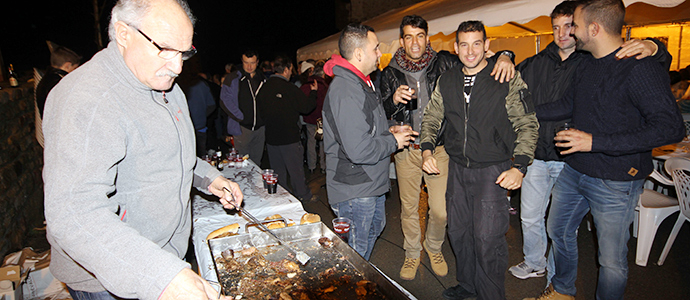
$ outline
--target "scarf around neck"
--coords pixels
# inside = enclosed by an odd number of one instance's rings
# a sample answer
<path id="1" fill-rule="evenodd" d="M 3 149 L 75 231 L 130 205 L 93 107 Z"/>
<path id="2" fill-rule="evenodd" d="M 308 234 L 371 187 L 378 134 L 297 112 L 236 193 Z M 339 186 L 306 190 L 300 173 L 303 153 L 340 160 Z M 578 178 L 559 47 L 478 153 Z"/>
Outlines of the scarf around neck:
<path id="1" fill-rule="evenodd" d="M 435 55 L 429 43 L 426 46 L 425 52 L 419 61 L 415 62 L 407 59 L 403 46 L 399 48 L 394 55 L 394 59 L 399 66 L 406 71 L 414 73 L 420 71 L 426 67 L 431 60 Z"/>

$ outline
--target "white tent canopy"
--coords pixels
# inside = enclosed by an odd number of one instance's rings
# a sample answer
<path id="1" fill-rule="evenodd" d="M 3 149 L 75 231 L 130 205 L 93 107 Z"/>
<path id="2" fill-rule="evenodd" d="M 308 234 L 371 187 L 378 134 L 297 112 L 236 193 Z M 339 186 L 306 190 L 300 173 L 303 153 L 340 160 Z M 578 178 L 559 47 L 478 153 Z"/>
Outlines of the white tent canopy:
<path id="1" fill-rule="evenodd" d="M 481 20 L 487 27 L 487 34 L 491 39 L 502 38 L 529 37 L 534 45 L 534 36 L 551 34 L 550 14 L 554 7 L 563 0 L 429 0 L 390 11 L 364 22 L 375 29 L 379 40 L 382 53 L 388 53 L 388 61 L 399 45 L 399 25 L 404 15 L 418 14 L 427 20 L 432 47 L 436 50 L 451 50 L 456 29 L 460 22 L 467 20 Z M 624 0 L 626 7 L 626 24 L 635 26 L 686 21 L 690 20 L 690 4 L 682 0 Z M 301 48 L 297 52 L 297 60 L 311 59 L 325 59 L 338 52 L 338 33 Z M 536 49 L 533 44 L 526 53 L 516 53 L 519 60 L 531 55 L 546 46 L 547 41 L 540 46 L 536 41 Z M 513 45 L 492 42 L 492 50 L 503 49 L 513 49 L 503 47 Z M 385 54 L 382 63 L 387 64 Z"/>

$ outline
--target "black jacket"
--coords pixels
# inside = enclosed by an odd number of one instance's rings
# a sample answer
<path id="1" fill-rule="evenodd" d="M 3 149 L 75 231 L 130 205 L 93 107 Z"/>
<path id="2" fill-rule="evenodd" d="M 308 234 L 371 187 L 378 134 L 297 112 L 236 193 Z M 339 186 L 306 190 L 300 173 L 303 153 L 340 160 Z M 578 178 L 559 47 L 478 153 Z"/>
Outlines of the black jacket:
<path id="1" fill-rule="evenodd" d="M 239 108 L 244 116 L 243 120 L 239 122 L 241 126 L 251 130 L 255 130 L 263 126 L 264 122 L 260 114 L 257 109 L 257 103 L 255 97 L 259 92 L 267 80 L 263 73 L 258 70 L 252 78 L 247 72 L 242 71 L 242 76 L 239 80 L 238 103 Z M 229 78 L 230 82 L 234 78 Z M 228 78 L 225 79 L 229 82 Z M 233 76 L 229 74 L 228 76 Z"/>
<path id="2" fill-rule="evenodd" d="M 42 119 L 46 99 L 48 94 L 54 86 L 58 84 L 63 77 L 68 74 L 66 71 L 51 67 L 49 69 L 39 82 L 36 88 L 36 96 L 37 106 L 39 111 Z"/>
<path id="3" fill-rule="evenodd" d="M 468 168 L 482 168 L 504 162 L 513 158 L 515 165 L 525 166 L 531 163 L 538 136 L 538 124 L 527 88 L 519 73 L 508 82 L 500 83 L 490 75 L 496 61 L 489 61 L 488 65 L 477 74 L 468 106 L 464 99 L 463 88 L 464 76 L 461 65 L 452 68 L 440 77 L 425 112 L 420 136 L 422 150 L 432 150 L 443 120 L 447 122 L 445 130 L 445 150 L 453 161 Z"/>
<path id="4" fill-rule="evenodd" d="M 578 51 L 574 52 L 563 62 L 558 52 L 559 48 L 553 41 L 544 50 L 533 56 L 526 59 L 517 66 L 517 70 L 521 73 L 523 79 L 527 84 L 532 95 L 532 100 L 535 106 L 556 101 L 563 97 L 572 80 L 575 69 L 585 54 Z M 553 140 L 557 126 L 569 120 L 569 119 L 554 121 L 544 121 L 540 120 L 539 137 L 535 154 L 536 159 L 547 161 L 562 161 L 563 157 L 558 153 Z"/>
<path id="5" fill-rule="evenodd" d="M 266 143 L 270 145 L 285 145 L 300 142 L 300 128 L 298 124 L 300 114 L 307 114 L 314 110 L 316 106 L 316 101 L 317 91 L 311 91 L 308 97 L 296 86 L 283 76 L 274 74 L 266 82 L 256 97 L 260 114 L 263 118 L 266 129 L 265 133 L 266 139 Z"/>
<path id="6" fill-rule="evenodd" d="M 393 100 L 393 96 L 397 88 L 401 85 L 407 85 L 407 81 L 404 73 L 399 69 L 388 66 L 382 72 L 380 87 L 381 97 L 386 114 L 388 119 L 394 119 L 397 121 L 404 121 L 409 123 L 411 119 L 410 111 L 405 109 L 405 104 L 400 104 L 396 105 Z M 446 51 L 441 51 L 435 54 L 426 69 L 426 75 L 427 89 L 430 98 L 436 84 L 437 78 L 447 70 L 460 63 L 458 57 Z"/>

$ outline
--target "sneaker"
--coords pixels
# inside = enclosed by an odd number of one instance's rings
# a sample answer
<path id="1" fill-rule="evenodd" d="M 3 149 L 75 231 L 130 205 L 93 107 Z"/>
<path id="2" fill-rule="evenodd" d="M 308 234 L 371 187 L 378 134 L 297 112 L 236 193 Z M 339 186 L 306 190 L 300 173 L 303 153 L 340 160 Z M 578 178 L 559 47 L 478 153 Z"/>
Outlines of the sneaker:
<path id="1" fill-rule="evenodd" d="M 418 267 L 420 263 L 420 258 L 410 258 L 406 257 L 400 272 L 400 278 L 404 280 L 413 280 L 416 276 L 416 274 Z"/>
<path id="2" fill-rule="evenodd" d="M 517 265 L 510 267 L 508 271 L 517 278 L 522 279 L 526 279 L 534 277 L 541 277 L 545 275 L 545 269 L 534 269 L 528 266 L 526 262 L 523 261 Z"/>
<path id="3" fill-rule="evenodd" d="M 522 300 L 573 300 L 576 298 L 573 296 L 567 295 L 556 292 L 553 287 L 550 283 L 549 285 L 538 297 L 534 298 L 525 298 Z"/>
<path id="4" fill-rule="evenodd" d="M 469 298 L 476 297 L 477 295 L 464 289 L 459 283 L 458 285 L 449 288 L 443 291 L 442 295 L 445 299 L 452 300 L 461 300 Z"/>
<path id="5" fill-rule="evenodd" d="M 424 248 L 428 255 L 431 262 L 432 269 L 436 275 L 443 277 L 447 275 L 448 271 L 448 267 L 443 255 L 441 252 L 435 253 L 430 252 L 426 244 L 426 239 L 423 243 Z"/>

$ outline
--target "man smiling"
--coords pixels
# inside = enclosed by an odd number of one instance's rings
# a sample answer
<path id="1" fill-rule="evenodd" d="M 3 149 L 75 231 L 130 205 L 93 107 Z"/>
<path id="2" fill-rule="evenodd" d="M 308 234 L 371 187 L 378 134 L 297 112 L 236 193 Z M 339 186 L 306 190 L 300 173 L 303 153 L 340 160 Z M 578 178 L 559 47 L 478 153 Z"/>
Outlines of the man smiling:
<path id="1" fill-rule="evenodd" d="M 422 171 L 422 155 L 418 141 L 394 155 L 401 205 L 401 220 L 404 239 L 405 258 L 400 271 L 400 278 L 404 280 L 414 280 L 420 262 L 422 248 L 427 251 L 433 272 L 439 276 L 445 276 L 448 271 L 447 263 L 441 251 L 446 231 L 446 216 L 445 195 L 447 179 L 448 156 L 443 145 L 443 140 L 438 138 L 433 155 L 441 172 L 434 174 L 428 174 Z M 427 23 L 421 16 L 409 15 L 403 18 L 400 27 L 400 45 L 389 65 L 383 70 L 381 78 L 381 93 L 387 117 L 408 123 L 418 132 L 421 127 L 423 114 L 439 76 L 460 62 L 456 56 L 446 51 L 435 52 L 430 46 Z M 504 51 L 490 59 L 497 61 L 494 70 L 496 80 L 504 81 L 512 78 L 515 68 L 510 58 L 513 53 Z M 423 243 L 418 209 L 420 200 L 420 187 L 423 178 L 428 190 L 429 216 Z M 417 99 L 417 108 L 406 109 L 406 103 L 411 99 L 412 91 Z"/>
<path id="2" fill-rule="evenodd" d="M 489 44 L 483 24 L 479 21 L 467 21 L 459 25 L 456 38 L 455 49 L 462 63 L 443 74 L 440 78 L 425 112 L 421 130 L 421 143 L 424 171 L 431 174 L 441 173 L 432 154 L 442 125 L 445 120 L 445 148 L 450 158 L 448 168 L 448 185 L 446 193 L 446 204 L 448 219 L 448 236 L 456 258 L 458 285 L 442 292 L 445 299 L 458 300 L 476 296 L 480 299 L 505 299 L 504 274 L 508 261 L 508 248 L 505 236 L 508 229 L 509 203 L 506 198 L 506 191 L 520 188 L 525 169 L 532 159 L 537 139 L 538 124 L 527 88 L 519 73 L 508 82 L 502 83 L 496 81 L 489 75 L 494 63 L 485 60 Z M 464 87 L 458 88 L 458 83 L 464 83 Z"/>

